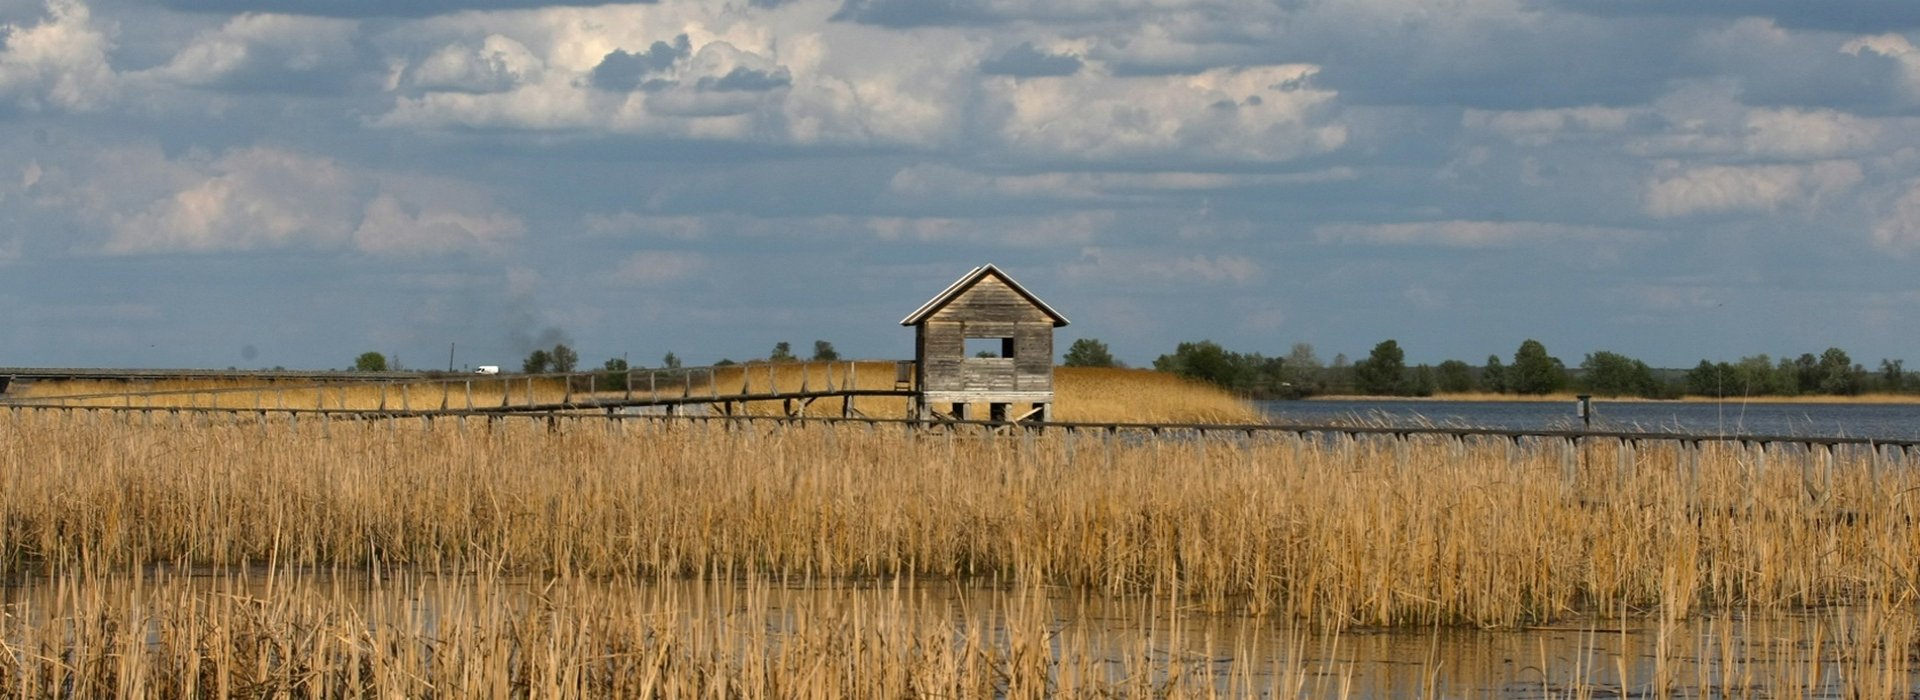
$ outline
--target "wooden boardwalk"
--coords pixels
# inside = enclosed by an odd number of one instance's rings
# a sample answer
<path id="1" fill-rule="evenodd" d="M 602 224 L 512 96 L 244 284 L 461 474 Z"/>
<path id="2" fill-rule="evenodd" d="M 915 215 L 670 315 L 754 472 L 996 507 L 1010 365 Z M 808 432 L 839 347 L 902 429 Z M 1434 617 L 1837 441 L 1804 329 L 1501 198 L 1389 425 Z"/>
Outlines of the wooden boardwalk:
<path id="1" fill-rule="evenodd" d="M 0 375 L 16 380 L 12 394 L 0 394 L 0 405 L 19 407 L 107 408 L 149 410 L 313 411 L 386 415 L 562 413 L 741 415 L 751 412 L 796 416 L 830 405 L 840 418 L 866 415 L 856 406 L 859 398 L 900 398 L 899 415 L 904 415 L 916 394 L 911 364 L 885 360 L 778 363 L 533 375 L 488 375 L 397 373 L 225 372 L 206 371 L 41 369 Z M 122 383 L 125 389 L 68 393 L 21 390 L 27 383 L 74 381 Z"/>
<path id="2" fill-rule="evenodd" d="M 916 395 L 912 363 L 888 361 L 779 363 L 550 375 L 457 375 L 235 372 L 156 370 L 42 370 L 34 377 L 127 380 L 130 387 L 166 379 L 261 381 L 258 386 L 56 395 L 0 395 L 0 408 L 193 414 L 278 414 L 346 420 L 544 417 L 755 422 L 769 420 L 792 424 L 820 421 L 958 429 L 1045 431 L 1169 440 L 1287 436 L 1316 440 L 1397 440 L 1506 441 L 1517 450 L 1608 441 L 1628 445 L 1668 443 L 1696 449 L 1705 443 L 1733 443 L 1748 447 L 1789 446 L 1804 452 L 1862 449 L 1920 456 L 1920 440 L 1892 440 L 1854 437 L 1579 430 L 1514 430 L 1483 428 L 1374 426 L 1361 424 L 1027 423 L 914 416 L 907 408 Z M 879 415 L 858 409 L 857 399 L 898 399 L 901 412 Z"/>

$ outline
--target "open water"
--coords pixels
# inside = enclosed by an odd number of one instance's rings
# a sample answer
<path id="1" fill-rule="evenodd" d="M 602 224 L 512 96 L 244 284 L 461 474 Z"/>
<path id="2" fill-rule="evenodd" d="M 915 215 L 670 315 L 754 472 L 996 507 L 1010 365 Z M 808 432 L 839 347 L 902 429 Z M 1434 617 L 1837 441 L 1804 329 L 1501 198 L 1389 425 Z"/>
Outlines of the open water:
<path id="1" fill-rule="evenodd" d="M 1594 401 L 1591 429 L 1708 435 L 1751 435 L 1797 437 L 1854 437 L 1887 440 L 1920 440 L 1920 404 L 1807 404 L 1803 403 Z M 1399 427 L 1436 426 L 1528 430 L 1578 429 L 1582 427 L 1574 402 L 1402 400 L 1307 400 L 1258 402 L 1275 423 L 1314 425 L 1361 423 Z"/>

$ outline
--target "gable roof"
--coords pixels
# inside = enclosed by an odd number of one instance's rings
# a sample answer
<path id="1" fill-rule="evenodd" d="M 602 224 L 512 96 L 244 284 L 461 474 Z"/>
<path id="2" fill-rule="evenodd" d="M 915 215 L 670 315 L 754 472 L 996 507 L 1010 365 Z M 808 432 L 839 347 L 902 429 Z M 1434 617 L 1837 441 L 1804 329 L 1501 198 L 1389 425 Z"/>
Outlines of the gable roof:
<path id="1" fill-rule="evenodd" d="M 918 308 L 901 321 L 902 326 L 915 326 L 923 322 L 971 288 L 981 280 L 990 275 L 996 278 L 1052 319 L 1054 328 L 1069 325 L 1067 319 L 992 264 L 987 264 L 975 268 Z"/>

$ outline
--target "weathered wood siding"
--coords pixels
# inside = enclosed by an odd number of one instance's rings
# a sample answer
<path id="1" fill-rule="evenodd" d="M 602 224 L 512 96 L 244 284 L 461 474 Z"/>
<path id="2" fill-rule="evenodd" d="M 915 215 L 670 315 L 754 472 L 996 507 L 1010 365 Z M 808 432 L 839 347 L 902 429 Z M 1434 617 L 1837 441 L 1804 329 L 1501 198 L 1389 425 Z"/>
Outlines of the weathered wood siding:
<path id="1" fill-rule="evenodd" d="M 923 390 L 931 392 L 1052 393 L 1053 319 L 996 277 L 986 276 L 919 325 L 917 344 L 920 352 Z M 967 338 L 1013 338 L 1013 358 L 971 358 L 966 353 Z"/>

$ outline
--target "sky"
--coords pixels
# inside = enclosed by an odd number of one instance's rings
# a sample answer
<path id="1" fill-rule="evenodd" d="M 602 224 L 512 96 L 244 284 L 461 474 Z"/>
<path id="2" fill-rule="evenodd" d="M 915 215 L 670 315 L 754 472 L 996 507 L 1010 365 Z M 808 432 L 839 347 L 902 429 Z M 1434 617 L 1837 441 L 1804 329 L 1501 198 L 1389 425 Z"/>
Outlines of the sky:
<path id="1" fill-rule="evenodd" d="M 849 358 L 907 359 L 913 339 L 898 321 L 973 267 L 993 262 L 1071 320 L 1055 344 L 1096 337 L 1135 366 L 1195 339 L 1276 357 L 1309 342 L 1326 361 L 1396 339 L 1410 364 L 1509 356 L 1529 337 L 1572 366 L 1591 351 L 1614 351 L 1663 367 L 1842 348 L 1862 365 L 1920 356 L 1920 4 L 1904 0 L 1271 0 L 758 0 L 562 6 L 527 0 L 0 0 L 0 366 L 338 368 L 373 350 L 416 369 L 517 364 L 530 350 L 566 341 L 589 366 L 617 356 L 648 367 L 671 351 L 690 365 L 765 357 L 783 340 L 805 355 L 821 339 Z"/>

